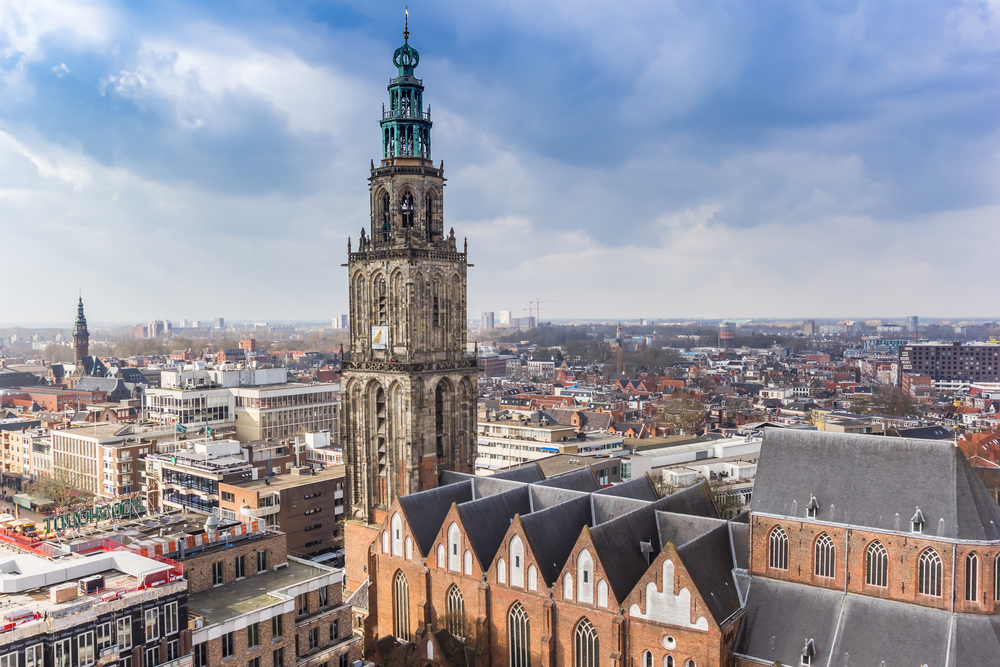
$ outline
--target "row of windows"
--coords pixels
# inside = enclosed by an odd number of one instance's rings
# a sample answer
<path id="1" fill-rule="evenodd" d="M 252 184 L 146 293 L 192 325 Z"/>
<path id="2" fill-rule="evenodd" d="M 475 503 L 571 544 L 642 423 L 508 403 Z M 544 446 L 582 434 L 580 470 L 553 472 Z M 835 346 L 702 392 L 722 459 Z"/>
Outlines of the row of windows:
<path id="1" fill-rule="evenodd" d="M 449 527 L 447 536 L 448 546 L 439 545 L 437 551 L 437 568 L 473 575 L 473 554 L 468 548 L 460 556 L 461 531 L 454 521 Z M 523 542 L 519 536 L 513 536 L 508 549 L 509 563 L 509 585 L 532 591 L 538 591 L 537 568 L 531 563 L 525 570 L 524 555 L 525 551 Z M 593 558 L 585 548 L 577 558 L 575 598 L 580 602 L 594 604 L 594 567 Z M 401 520 L 398 514 L 394 514 L 390 522 L 390 532 L 382 532 L 382 552 L 412 560 L 412 541 L 410 537 L 402 538 Z M 608 584 L 602 579 L 597 582 L 597 605 L 603 607 L 608 607 Z M 497 583 L 508 584 L 508 561 L 502 557 L 497 560 Z M 574 576 L 567 571 L 563 579 L 564 599 L 574 599 Z"/>
<path id="2" fill-rule="evenodd" d="M 929 546 L 919 555 L 917 569 L 918 593 L 935 597 L 942 597 L 943 562 L 937 551 Z M 878 539 L 867 545 L 865 560 L 865 585 L 887 588 L 889 559 L 887 549 Z M 836 577 L 836 549 L 833 539 L 826 533 L 822 533 L 815 541 L 813 553 L 813 571 L 816 576 L 830 578 Z M 788 535 L 781 527 L 777 526 L 771 532 L 769 538 L 769 568 L 788 571 Z M 978 602 L 979 556 L 974 552 L 967 555 L 965 561 L 965 601 Z M 1000 600 L 1000 554 L 994 562 L 994 600 Z"/>
<path id="3" fill-rule="evenodd" d="M 212 563 L 212 582 L 213 586 L 223 585 L 224 581 L 224 561 L 217 561 Z M 234 558 L 234 571 L 236 580 L 246 576 L 246 555 L 242 555 Z M 257 573 L 267 571 L 268 565 L 267 550 L 256 551 Z"/>
<path id="4" fill-rule="evenodd" d="M 94 664 L 102 651 L 114 645 L 117 636 L 117 650 L 123 652 L 132 647 L 132 629 L 131 618 L 127 617 L 97 625 L 96 630 L 79 633 L 76 637 L 56 641 L 53 646 L 54 667 L 87 667 Z M 163 637 L 175 634 L 178 630 L 177 602 L 167 604 L 164 608 L 165 627 Z M 159 639 L 158 608 L 145 611 L 145 627 L 147 641 Z M 25 649 L 25 667 L 44 667 L 43 644 L 36 644 Z M 145 656 L 145 667 L 156 667 L 160 662 L 159 647 L 146 649 Z M 0 656 L 0 667 L 18 667 L 18 651 Z M 179 658 L 178 639 L 167 641 L 167 662 Z M 121 656 L 121 667 L 131 667 L 131 657 Z M 72 645 L 75 639 L 77 649 L 77 661 L 72 660 Z M 113 629 L 117 631 L 116 635 L 112 634 Z"/>

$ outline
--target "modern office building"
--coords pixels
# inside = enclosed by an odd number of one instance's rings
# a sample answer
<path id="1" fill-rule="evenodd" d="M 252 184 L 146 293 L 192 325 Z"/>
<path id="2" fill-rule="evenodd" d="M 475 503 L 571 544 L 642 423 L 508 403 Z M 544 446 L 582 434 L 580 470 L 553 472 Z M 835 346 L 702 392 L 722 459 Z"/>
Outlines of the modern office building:
<path id="1" fill-rule="evenodd" d="M 936 387 L 942 383 L 951 384 L 956 383 L 995 382 L 1000 381 L 1000 345 L 987 343 L 930 342 L 926 343 L 911 343 L 897 347 L 899 363 L 902 373 L 929 376 Z"/>

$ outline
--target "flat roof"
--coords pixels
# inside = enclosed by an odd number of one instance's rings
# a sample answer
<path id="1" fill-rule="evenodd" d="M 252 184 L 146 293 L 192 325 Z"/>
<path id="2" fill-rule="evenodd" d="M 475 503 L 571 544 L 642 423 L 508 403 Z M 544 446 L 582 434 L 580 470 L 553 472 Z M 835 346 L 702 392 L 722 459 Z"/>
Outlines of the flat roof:
<path id="1" fill-rule="evenodd" d="M 286 488 L 345 477 L 346 473 L 346 465 L 337 465 L 317 471 L 313 474 L 305 475 L 297 475 L 290 473 L 285 473 L 255 480 L 225 483 L 228 486 L 249 490 L 273 490 Z"/>
<path id="2" fill-rule="evenodd" d="M 271 594 L 291 586 L 330 573 L 331 569 L 308 564 L 289 558 L 287 567 L 277 570 L 271 570 L 188 596 L 188 613 L 205 617 L 208 624 L 214 624 L 285 601 Z"/>

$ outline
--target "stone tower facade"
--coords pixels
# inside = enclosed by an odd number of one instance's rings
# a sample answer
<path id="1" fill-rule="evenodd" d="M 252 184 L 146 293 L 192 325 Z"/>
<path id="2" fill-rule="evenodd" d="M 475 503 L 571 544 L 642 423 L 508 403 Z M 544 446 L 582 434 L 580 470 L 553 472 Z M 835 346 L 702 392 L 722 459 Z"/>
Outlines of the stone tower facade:
<path id="1" fill-rule="evenodd" d="M 371 219 L 369 232 L 363 229 L 356 251 L 348 240 L 348 266 L 350 298 L 350 357 L 342 360 L 342 428 L 350 510 L 346 517 L 354 526 L 380 524 L 394 498 L 436 486 L 442 470 L 473 472 L 476 453 L 476 358 L 466 353 L 467 248 L 458 249 L 454 229 L 445 234 L 443 198 L 445 181 L 443 163 L 435 168 L 431 160 L 430 108 L 424 106 L 422 81 L 413 75 L 420 56 L 408 43 L 408 31 L 392 58 L 399 74 L 388 83 L 389 105 L 383 107 L 381 124 L 383 155 L 379 165 L 372 164 L 369 178 Z"/>
<path id="2" fill-rule="evenodd" d="M 83 362 L 83 358 L 89 355 L 89 332 L 83 306 L 81 294 L 79 299 L 77 316 L 74 324 L 73 339 L 75 363 L 79 367 Z"/>

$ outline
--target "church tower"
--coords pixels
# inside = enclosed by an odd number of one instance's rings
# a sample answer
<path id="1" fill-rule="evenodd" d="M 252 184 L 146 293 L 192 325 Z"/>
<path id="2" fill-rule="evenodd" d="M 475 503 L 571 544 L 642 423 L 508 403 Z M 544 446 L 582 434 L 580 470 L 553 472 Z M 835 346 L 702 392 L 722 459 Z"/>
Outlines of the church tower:
<path id="1" fill-rule="evenodd" d="M 350 301 L 350 357 L 341 361 L 342 387 L 341 435 L 344 448 L 350 509 L 346 518 L 356 525 L 381 523 L 390 504 L 397 497 L 436 486 L 441 470 L 473 471 L 476 454 L 476 358 L 466 353 L 467 247 L 459 250 L 453 228 L 445 234 L 443 198 L 445 181 L 443 163 L 435 168 L 431 158 L 431 108 L 424 103 L 424 85 L 413 73 L 419 62 L 419 52 L 408 43 L 408 25 L 403 44 L 392 54 L 398 75 L 388 82 L 389 104 L 383 107 L 381 120 L 382 160 L 370 167 L 370 231 L 362 230 L 356 251 L 348 240 L 348 266 Z"/>
<path id="2" fill-rule="evenodd" d="M 79 367 L 83 362 L 83 358 L 89 354 L 89 332 L 83 306 L 81 294 L 79 299 L 77 316 L 75 321 L 73 335 L 73 342 L 75 355 L 75 364 Z"/>

